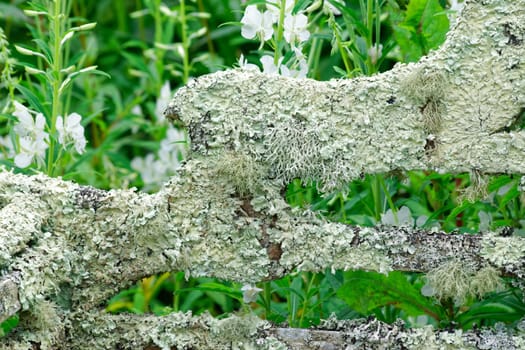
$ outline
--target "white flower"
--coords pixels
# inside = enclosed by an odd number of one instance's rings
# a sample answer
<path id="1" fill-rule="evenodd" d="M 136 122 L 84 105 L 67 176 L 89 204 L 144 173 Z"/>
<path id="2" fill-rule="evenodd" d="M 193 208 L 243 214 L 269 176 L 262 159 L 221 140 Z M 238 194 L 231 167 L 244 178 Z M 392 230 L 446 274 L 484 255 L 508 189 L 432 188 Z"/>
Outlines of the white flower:
<path id="1" fill-rule="evenodd" d="M 390 209 L 385 213 L 381 215 L 381 224 L 393 226 L 405 226 L 414 227 L 414 220 L 412 216 L 409 208 L 405 206 L 402 206 L 397 213 L 397 220 L 394 215 L 391 209 Z"/>
<path id="2" fill-rule="evenodd" d="M 174 174 L 181 164 L 180 159 L 184 157 L 186 149 L 185 135 L 184 132 L 169 125 L 166 136 L 160 143 L 160 148 L 157 154 L 151 153 L 147 154 L 145 158 L 139 157 L 135 157 L 131 162 L 131 168 L 139 172 L 143 181 L 145 186 L 144 190 L 148 190 L 157 188 Z"/>
<path id="3" fill-rule="evenodd" d="M 248 62 L 245 57 L 241 53 L 238 63 L 240 68 L 248 70 L 255 70 L 259 71 L 259 69 L 257 66 L 257 65 L 249 63 Z"/>
<path id="4" fill-rule="evenodd" d="M 66 147 L 72 141 L 76 150 L 80 154 L 85 153 L 85 147 L 87 142 L 84 135 L 84 128 L 80 123 L 82 118 L 79 114 L 73 113 L 68 115 L 65 119 L 65 124 L 62 116 L 58 116 L 56 122 L 56 129 L 58 133 L 58 139 L 59 143 Z"/>
<path id="5" fill-rule="evenodd" d="M 5 135 L 7 136 L 0 137 L 0 159 L 7 159 L 11 158 L 15 156 L 14 148 L 15 150 L 15 148 L 9 135 Z"/>
<path id="6" fill-rule="evenodd" d="M 15 109 L 13 115 L 17 117 L 19 121 L 14 127 L 14 132 L 21 137 L 30 136 L 36 139 L 40 134 L 44 132 L 46 122 L 45 118 L 41 112 L 37 114 L 35 120 L 34 120 L 30 113 L 37 113 L 35 112 L 30 110 L 18 102 L 14 101 Z"/>
<path id="7" fill-rule="evenodd" d="M 280 10 L 281 0 L 267 0 L 266 3 L 267 10 L 271 13 L 272 17 L 272 20 L 274 23 L 278 21 L 280 16 Z M 286 0 L 284 12 L 284 15 L 290 15 L 292 12 L 295 2 L 294 0 Z"/>
<path id="8" fill-rule="evenodd" d="M 295 61 L 290 68 L 285 65 L 281 65 L 280 69 L 281 71 L 281 75 L 284 76 L 301 79 L 307 77 L 308 69 L 308 64 L 304 55 L 299 48 L 293 47 L 291 48 L 295 54 Z"/>
<path id="9" fill-rule="evenodd" d="M 15 110 L 12 114 L 17 117 L 19 121 L 14 128 L 15 133 L 19 136 L 19 153 L 15 155 L 15 165 L 21 168 L 24 168 L 28 166 L 33 162 L 34 157 L 40 165 L 43 163 L 45 156 L 45 152 L 48 147 L 49 136 L 47 132 L 44 131 L 46 124 L 45 116 L 41 113 L 37 113 L 35 119 L 30 115 L 35 113 L 16 101 L 14 102 Z"/>
<path id="10" fill-rule="evenodd" d="M 158 155 L 159 160 L 163 163 L 168 173 L 168 176 L 173 174 L 181 165 L 179 159 L 184 156 L 184 148 L 185 138 L 184 133 L 180 130 L 175 128 L 170 125 L 167 131 L 166 138 L 161 141 L 160 145 L 160 149 Z"/>
<path id="11" fill-rule="evenodd" d="M 491 213 L 490 213 L 483 211 L 479 211 L 478 213 L 479 221 L 480 219 L 479 230 L 481 232 L 486 232 L 490 230 L 492 219 Z"/>
<path id="12" fill-rule="evenodd" d="M 274 63 L 274 59 L 272 56 L 266 55 L 260 58 L 263 68 L 263 73 L 271 75 L 274 74 L 279 74 L 286 77 L 299 78 L 306 78 L 308 71 L 308 65 L 304 55 L 298 50 L 300 49 L 292 48 L 297 55 L 290 67 L 282 63 L 283 57 L 279 58 L 277 65 Z"/>
<path id="13" fill-rule="evenodd" d="M 296 41 L 300 43 L 306 41 L 310 37 L 310 33 L 307 29 L 308 23 L 308 19 L 306 15 L 302 14 L 292 15 L 290 14 L 285 17 L 284 22 L 284 37 L 286 41 L 292 45 L 294 45 Z"/>
<path id="14" fill-rule="evenodd" d="M 156 103 L 155 114 L 158 123 L 163 123 L 165 120 L 164 112 L 166 109 L 171 99 L 171 90 L 169 81 L 166 81 L 163 86 L 162 86 Z"/>
<path id="15" fill-rule="evenodd" d="M 155 156 L 152 152 L 145 156 L 147 157 L 135 157 L 131 162 L 131 168 L 135 170 L 140 173 L 142 179 L 146 187 L 155 187 L 161 184 L 165 179 L 166 169 L 161 161 L 155 160 Z"/>
<path id="16" fill-rule="evenodd" d="M 380 57 L 382 56 L 382 52 L 383 46 L 384 45 L 375 43 L 374 45 L 367 50 L 367 53 L 370 58 L 372 64 L 375 65 Z"/>
<path id="17" fill-rule="evenodd" d="M 45 156 L 45 152 L 48 147 L 47 141 L 49 140 L 48 133 L 41 133 L 38 137 L 34 139 L 30 137 L 21 137 L 19 141 L 20 145 L 20 153 L 17 154 L 14 159 L 16 166 L 20 168 L 24 168 L 28 166 L 33 162 L 33 158 L 37 157 L 36 158 L 39 164 L 43 164 Z"/>
<path id="18" fill-rule="evenodd" d="M 246 7 L 245 12 L 241 20 L 242 25 L 241 30 L 241 34 L 244 38 L 248 39 L 252 39 L 258 36 L 259 40 L 262 42 L 269 40 L 273 34 L 273 22 L 271 13 L 268 10 L 262 13 L 257 9 L 256 5 L 250 5 Z"/>
<path id="19" fill-rule="evenodd" d="M 243 300 L 245 303 L 249 303 L 254 302 L 257 300 L 257 294 L 262 291 L 262 289 L 255 287 L 251 285 L 247 284 L 242 287 L 241 290 L 243 293 Z"/>
<path id="20" fill-rule="evenodd" d="M 138 116 L 143 116 L 143 112 L 141 106 L 138 104 L 134 106 L 133 107 L 131 110 L 131 114 Z"/>
<path id="21" fill-rule="evenodd" d="M 285 65 L 281 65 L 280 67 L 281 75 L 287 77 L 295 78 L 300 79 L 306 78 L 308 71 L 308 67 L 307 63 L 304 59 L 299 61 L 298 60 L 299 68 L 299 69 L 290 68 Z"/>
<path id="22" fill-rule="evenodd" d="M 282 60 L 282 56 L 279 60 L 278 64 L 276 66 L 274 63 L 274 58 L 269 55 L 265 55 L 259 59 L 262 64 L 263 68 L 263 73 L 271 75 L 274 74 L 279 74 L 279 67 Z"/>

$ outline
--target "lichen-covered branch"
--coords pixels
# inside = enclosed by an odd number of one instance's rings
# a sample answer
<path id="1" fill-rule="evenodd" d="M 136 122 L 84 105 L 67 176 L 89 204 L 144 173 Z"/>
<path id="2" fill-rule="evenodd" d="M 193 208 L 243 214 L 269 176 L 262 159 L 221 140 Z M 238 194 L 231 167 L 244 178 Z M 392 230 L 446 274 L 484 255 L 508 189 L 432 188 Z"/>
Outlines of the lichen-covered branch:
<path id="1" fill-rule="evenodd" d="M 274 326 L 252 314 L 244 315 L 235 315 L 219 320 L 207 314 L 193 316 L 189 313 L 174 313 L 164 316 L 122 315 L 112 315 L 96 312 L 81 314 L 72 314 L 67 317 L 67 321 L 70 326 L 70 341 L 68 349 L 84 349 L 88 347 L 93 350 L 120 349 L 148 349 L 152 350 L 187 349 L 239 349 L 282 350 L 347 349 L 363 350 L 382 349 L 484 349 L 499 350 L 522 349 L 525 345 L 525 334 L 513 334 L 500 330 L 481 329 L 470 331 L 436 331 L 430 325 L 423 328 L 406 329 L 401 322 L 388 324 L 372 319 L 363 319 L 347 321 L 327 320 L 318 328 L 304 329 L 282 328 Z M 34 330 L 23 330 L 0 345 L 0 350 L 32 349 L 30 340 L 34 335 Z M 64 333 L 56 332 L 56 338 L 64 337 Z"/>
<path id="2" fill-rule="evenodd" d="M 277 278 L 293 270 L 320 271 L 327 269 L 363 269 L 387 272 L 391 270 L 430 271 L 451 260 L 464 263 L 470 272 L 490 267 L 523 280 L 525 273 L 525 238 L 492 234 L 465 236 L 415 230 L 411 228 L 362 228 L 327 222 L 311 212 L 290 208 L 282 197 L 283 184 L 294 178 L 319 181 L 322 190 L 332 190 L 363 174 L 395 170 L 432 169 L 440 171 L 486 173 L 503 172 L 524 173 L 525 133 L 514 127 L 525 107 L 525 0 L 474 0 L 467 2 L 463 15 L 442 48 L 415 64 L 397 66 L 392 71 L 369 78 L 323 82 L 289 79 L 246 71 L 227 71 L 200 78 L 178 92 L 167 111 L 169 117 L 178 118 L 189 128 L 193 151 L 180 172 L 157 193 L 150 195 L 130 190 L 103 191 L 40 175 L 30 177 L 0 171 L 0 321 L 20 310 L 21 326 L 7 338 L 0 339 L 0 348 L 27 349 L 37 342 L 43 348 L 82 348 L 78 339 L 90 339 L 93 344 L 118 344 L 118 333 L 159 334 L 148 341 L 166 348 L 180 343 L 167 343 L 172 331 L 200 341 L 198 328 L 216 330 L 219 324 L 179 315 L 156 318 L 102 315 L 97 311 L 107 298 L 142 277 L 160 272 L 181 270 L 192 276 L 213 276 L 247 283 Z M 140 319 L 154 328 L 140 328 Z"/>
<path id="3" fill-rule="evenodd" d="M 193 151 L 201 155 L 229 151 L 232 155 L 257 162 L 261 174 L 284 182 L 294 178 L 320 180 L 324 189 L 329 190 L 367 173 L 386 172 L 397 169 L 408 170 L 421 169 L 455 173 L 476 170 L 487 173 L 524 173 L 523 160 L 525 152 L 525 132 L 514 129 L 525 108 L 525 1 L 482 0 L 469 2 L 444 45 L 416 64 L 398 65 L 390 71 L 370 77 L 325 82 L 292 79 L 250 71 L 232 70 L 199 77 L 177 92 L 167 111 L 168 116 L 182 121 L 189 129 Z"/>
<path id="4" fill-rule="evenodd" d="M 83 312 L 101 304 L 111 295 L 143 276 L 163 271 L 182 270 L 193 276 L 211 276 L 246 282 L 277 278 L 293 270 L 320 271 L 327 269 L 365 269 L 386 272 L 396 269 L 415 271 L 427 271 L 451 260 L 463 261 L 469 270 L 478 270 L 487 266 L 494 266 L 502 272 L 520 277 L 524 275 L 525 238 L 503 237 L 491 234 L 472 236 L 419 231 L 411 228 L 363 228 L 325 222 L 311 213 L 302 213 L 291 208 L 274 193 L 250 199 L 236 196 L 235 187 L 218 171 L 213 161 L 204 162 L 192 160 L 161 192 L 149 195 L 128 191 L 102 191 L 43 176 L 28 177 L 7 172 L 0 173 L 0 183 L 5 203 L 11 196 L 10 205 L 24 197 L 10 195 L 14 193 L 33 194 L 43 220 L 31 237 L 31 245 L 13 252 L 8 265 L 4 266 L 7 276 L 15 275 L 19 300 L 28 329 L 37 330 L 40 324 L 50 325 L 34 316 L 53 314 L 59 320 L 73 310 Z M 60 329 L 50 338 L 62 340 Z M 18 309 L 8 308 L 6 317 Z"/>

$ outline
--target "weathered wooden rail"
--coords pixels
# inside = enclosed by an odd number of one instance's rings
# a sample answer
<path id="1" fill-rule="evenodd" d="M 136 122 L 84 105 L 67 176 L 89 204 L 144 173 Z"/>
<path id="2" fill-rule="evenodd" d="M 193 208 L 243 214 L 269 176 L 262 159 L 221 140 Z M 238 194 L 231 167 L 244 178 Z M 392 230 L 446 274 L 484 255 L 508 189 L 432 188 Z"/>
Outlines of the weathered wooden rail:
<path id="1" fill-rule="evenodd" d="M 177 93 L 166 114 L 188 126 L 193 151 L 180 172 L 157 193 L 150 195 L 129 190 L 104 191 L 40 175 L 30 177 L 0 171 L 0 321 L 19 311 L 21 322 L 15 331 L 0 341 L 0 349 L 118 349 L 122 348 L 295 349 L 418 349 L 525 348 L 525 334 L 486 329 L 464 332 L 404 328 L 398 324 L 388 325 L 375 321 L 327 321 L 323 330 L 298 330 L 277 328 L 253 316 L 232 316 L 224 320 L 178 313 L 162 317 L 104 314 L 102 306 L 110 296 L 145 276 L 178 269 L 192 276 L 213 276 L 245 283 L 278 278 L 294 270 L 347 269 L 429 271 L 453 259 L 466 262 L 473 270 L 492 266 L 502 274 L 514 276 L 522 286 L 525 275 L 525 238 L 488 233 L 475 236 L 452 235 L 406 228 L 366 228 L 326 222 L 311 213 L 290 208 L 280 194 L 285 183 L 295 178 L 320 181 L 323 190 L 332 190 L 365 173 L 426 169 L 446 172 L 499 173 L 525 173 L 525 132 L 516 125 L 525 108 L 525 0 L 470 0 L 444 45 L 416 64 L 400 65 L 388 72 L 367 78 L 326 82 L 296 80 L 236 70 L 217 73 L 196 79 Z"/>

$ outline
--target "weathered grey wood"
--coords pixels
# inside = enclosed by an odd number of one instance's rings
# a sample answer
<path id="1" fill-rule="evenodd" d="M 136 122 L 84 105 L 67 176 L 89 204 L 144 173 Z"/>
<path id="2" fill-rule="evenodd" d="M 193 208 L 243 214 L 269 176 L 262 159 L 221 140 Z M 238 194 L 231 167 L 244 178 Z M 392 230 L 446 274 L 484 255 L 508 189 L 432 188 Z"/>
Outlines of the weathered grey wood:
<path id="1" fill-rule="evenodd" d="M 492 266 L 502 273 L 523 279 L 525 272 L 525 238 L 495 235 L 464 236 L 425 232 L 409 228 L 361 228 L 325 222 L 313 213 L 290 208 L 281 195 L 283 184 L 293 178 L 321 181 L 323 190 L 335 189 L 361 174 L 396 170 L 427 169 L 450 172 L 497 173 L 505 172 L 524 173 L 525 134 L 513 126 L 525 107 L 525 0 L 471 0 L 443 47 L 416 64 L 400 65 L 391 71 L 374 77 L 326 82 L 289 79 L 246 71 L 226 71 L 199 78 L 178 92 L 168 109 L 168 116 L 188 126 L 192 140 L 192 154 L 179 173 L 156 194 L 150 195 L 129 190 L 104 191 L 38 175 L 30 177 L 0 171 L 0 278 L 6 282 L 0 283 L 0 320 L 20 309 L 21 325 L 13 334 L 0 340 L 0 348 L 31 349 L 31 342 L 53 349 L 82 349 L 87 343 L 101 349 L 122 345 L 134 348 L 152 343 L 165 348 L 177 345 L 211 347 L 232 341 L 286 348 L 278 337 L 299 339 L 308 331 L 276 330 L 261 334 L 271 326 L 253 318 L 231 318 L 222 323 L 205 316 L 198 318 L 177 314 L 160 318 L 131 315 L 106 316 L 97 311 L 108 297 L 146 275 L 179 269 L 193 276 L 212 276 L 244 282 L 273 279 L 295 270 L 351 269 L 428 271 L 452 260 L 463 261 L 473 271 Z M 421 348 L 419 340 L 440 339 L 448 334 L 424 330 L 406 336 L 407 348 Z M 522 344 L 523 333 L 515 335 L 486 330 L 487 340 Z M 372 342 L 380 331 L 371 323 L 355 329 L 362 342 Z M 308 338 L 331 334 L 346 341 L 348 329 L 331 332 L 312 331 Z M 149 342 L 133 342 L 137 335 L 158 334 Z M 232 338 L 240 324 L 244 326 L 243 340 Z M 482 347 L 462 340 L 456 348 Z M 122 344 L 125 335 L 130 337 L 128 345 Z"/>

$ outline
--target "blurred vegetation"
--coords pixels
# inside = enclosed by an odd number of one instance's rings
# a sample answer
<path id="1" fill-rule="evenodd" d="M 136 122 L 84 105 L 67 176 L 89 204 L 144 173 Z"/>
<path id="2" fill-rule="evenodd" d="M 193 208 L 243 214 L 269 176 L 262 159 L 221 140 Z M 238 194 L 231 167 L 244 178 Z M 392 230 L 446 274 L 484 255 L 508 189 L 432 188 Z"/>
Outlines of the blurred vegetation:
<path id="1" fill-rule="evenodd" d="M 134 186 L 152 192 L 175 172 L 186 151 L 186 137 L 182 129 L 168 125 L 159 114 L 173 91 L 193 77 L 238 65 L 241 54 L 251 63 L 257 64 L 264 53 L 283 58 L 284 64 L 292 64 L 293 48 L 278 37 L 266 45 L 240 35 L 241 22 L 246 5 L 237 0 L 174 0 L 28 1 L 13 0 L 0 2 L 0 25 L 5 39 L 0 44 L 0 163 L 23 174 L 39 171 L 101 188 L 128 188 Z M 345 319 L 372 315 L 389 323 L 401 317 L 408 326 L 432 325 L 467 329 L 502 322 L 510 328 L 525 315 L 522 291 L 512 287 L 509 280 L 502 281 L 502 288 L 484 296 L 470 296 L 459 303 L 453 300 L 440 300 L 420 293 L 428 282 L 423 274 L 393 272 L 388 275 L 358 271 L 327 272 L 323 274 L 295 273 L 280 280 L 257 284 L 263 290 L 255 301 L 243 302 L 242 284 L 208 278 L 186 278 L 181 272 L 143 278 L 135 287 L 117 294 L 108 304 L 107 311 L 163 314 L 175 311 L 209 312 L 219 317 L 235 312 L 253 312 L 266 319 L 296 327 L 306 327 L 334 314 Z M 407 224 L 429 229 L 436 228 L 468 234 L 512 226 L 514 234 L 525 235 L 523 195 L 518 188 L 520 177 L 508 175 L 490 177 L 477 174 L 439 174 L 432 172 L 417 171 L 401 174 L 368 175 L 349 184 L 346 192 L 319 193 L 315 184 L 306 185 L 297 179 L 287 186 L 286 197 L 290 205 L 316 210 L 330 220 L 356 225 Z M 310 38 L 299 47 L 308 59 L 308 77 L 320 80 L 375 74 L 389 69 L 398 62 L 416 61 L 443 42 L 456 13 L 445 0 L 353 0 L 324 2 L 316 9 L 311 10 L 318 1 L 297 0 L 293 13 L 307 13 Z M 13 116 L 14 100 L 45 116 L 51 140 L 57 147 L 47 148 L 43 165 L 35 162 L 28 168 L 17 168 L 13 158 L 21 149 L 19 137 L 13 130 L 19 119 Z M 55 122 L 58 115 L 67 115 L 73 112 L 80 114 L 87 141 L 86 151 L 79 154 L 58 146 Z M 6 333 L 18 323 L 16 316 L 0 325 L 0 334 Z M 97 26 L 84 31 L 71 29 L 90 22 Z M 55 88 L 72 75 L 72 81 L 60 92 Z M 24 53 L 23 48 L 42 53 L 48 61 L 38 55 Z M 248 2 L 263 8 L 263 0 Z M 62 3 L 61 8 L 55 9 L 50 3 Z M 71 30 L 75 36 L 63 40 Z M 54 9 L 65 16 L 56 16 Z"/>

